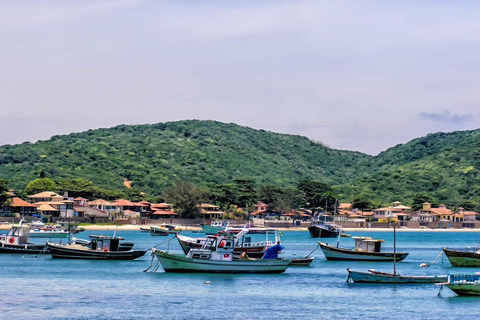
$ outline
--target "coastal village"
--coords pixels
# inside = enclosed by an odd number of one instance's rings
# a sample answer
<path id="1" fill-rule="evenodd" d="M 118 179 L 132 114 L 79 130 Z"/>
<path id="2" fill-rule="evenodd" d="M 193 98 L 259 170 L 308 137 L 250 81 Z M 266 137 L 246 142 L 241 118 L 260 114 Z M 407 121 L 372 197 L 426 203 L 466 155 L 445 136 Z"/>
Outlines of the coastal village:
<path id="1" fill-rule="evenodd" d="M 213 204 L 203 203 L 199 205 L 200 216 L 196 219 L 181 219 L 171 204 L 166 203 L 134 202 L 124 199 L 113 201 L 98 199 L 93 200 L 80 197 L 73 198 L 50 191 L 45 191 L 35 194 L 29 195 L 27 201 L 15 196 L 14 190 L 10 190 L 8 200 L 0 208 L 0 217 L 5 221 L 12 221 L 8 218 L 23 218 L 29 221 L 41 219 L 45 222 L 67 221 L 96 224 L 103 223 L 114 223 L 120 225 L 136 225 L 157 224 L 162 221 L 179 225 L 192 226 L 217 220 L 233 220 L 239 223 L 252 222 L 255 226 L 264 227 L 279 227 L 284 228 L 295 227 L 306 228 L 312 224 L 319 216 L 323 216 L 325 221 L 335 222 L 345 228 L 380 228 L 391 227 L 393 222 L 400 227 L 416 229 L 424 228 L 438 229 L 480 228 L 480 213 L 466 210 L 460 208 L 453 210 L 442 204 L 434 208 L 430 203 L 426 202 L 421 210 L 415 211 L 399 202 L 394 202 L 391 206 L 378 208 L 371 211 L 363 211 L 353 208 L 351 203 L 340 203 L 335 212 L 326 212 L 321 208 L 315 216 L 310 210 L 292 210 L 288 212 L 273 212 L 266 204 L 259 202 L 254 205 L 255 210 L 251 212 L 246 212 L 240 208 L 236 211 L 227 213 L 222 211 L 220 207 Z"/>

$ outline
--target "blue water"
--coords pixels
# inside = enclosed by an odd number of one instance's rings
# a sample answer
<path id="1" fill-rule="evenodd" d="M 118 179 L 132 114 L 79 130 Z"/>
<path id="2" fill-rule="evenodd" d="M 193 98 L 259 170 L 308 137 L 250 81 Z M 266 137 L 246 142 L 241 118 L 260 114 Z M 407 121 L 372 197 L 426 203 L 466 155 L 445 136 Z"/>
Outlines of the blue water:
<path id="1" fill-rule="evenodd" d="M 289 268 L 285 273 L 277 275 L 221 275 L 199 274 L 165 274 L 161 268 L 155 273 L 142 273 L 150 264 L 150 253 L 135 261 L 55 260 L 48 256 L 38 257 L 6 254 L 0 255 L 0 319 L 29 319 L 33 318 L 56 319 L 150 319 L 155 318 L 178 319 L 291 319 L 306 318 L 325 319 L 329 318 L 396 319 L 480 318 L 480 298 L 470 297 L 459 297 L 445 287 L 441 297 L 437 297 L 439 287 L 433 284 L 401 285 L 346 284 L 347 267 L 356 270 L 374 269 L 388 272 L 393 270 L 393 263 L 349 262 L 327 262 L 319 248 L 313 254 L 316 258 L 309 268 Z M 480 233 L 444 232 L 397 232 L 397 251 L 411 253 L 404 261 L 397 264 L 397 273 L 423 275 L 478 271 L 473 268 L 452 268 L 446 258 L 442 263 L 441 259 L 429 268 L 419 268 L 420 263 L 428 263 L 435 259 L 443 246 L 458 247 L 479 245 Z M 303 257 L 316 247 L 318 239 L 311 239 L 307 232 L 285 232 L 281 242 L 285 247 L 285 256 Z M 166 237 L 155 237 L 136 231 L 120 231 L 116 234 L 136 243 L 135 249 L 147 249 L 164 241 Z M 359 235 L 385 239 L 384 251 L 393 250 L 393 234 L 389 232 L 349 232 L 352 236 Z M 341 238 L 341 246 L 353 248 L 353 239 Z M 182 252 L 175 239 L 169 246 L 170 251 Z M 87 239 L 88 231 L 77 236 Z M 334 244 L 335 239 L 323 239 Z M 190 236 L 199 236 L 199 234 L 184 233 Z M 167 249 L 167 243 L 158 248 Z M 210 286 L 203 283 L 211 280 Z M 106 230 L 103 234 L 113 234 Z"/>

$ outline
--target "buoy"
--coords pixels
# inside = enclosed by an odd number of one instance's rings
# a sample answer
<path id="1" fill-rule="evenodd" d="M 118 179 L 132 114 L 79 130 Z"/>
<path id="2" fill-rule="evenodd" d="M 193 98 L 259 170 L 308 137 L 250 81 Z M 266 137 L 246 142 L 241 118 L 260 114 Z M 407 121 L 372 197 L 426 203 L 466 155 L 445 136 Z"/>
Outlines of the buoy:
<path id="1" fill-rule="evenodd" d="M 420 263 L 420 267 L 424 268 L 427 267 L 427 264 L 423 263 L 421 265 Z"/>
<path id="2" fill-rule="evenodd" d="M 204 284 L 209 285 L 211 284 L 211 281 L 205 281 Z"/>

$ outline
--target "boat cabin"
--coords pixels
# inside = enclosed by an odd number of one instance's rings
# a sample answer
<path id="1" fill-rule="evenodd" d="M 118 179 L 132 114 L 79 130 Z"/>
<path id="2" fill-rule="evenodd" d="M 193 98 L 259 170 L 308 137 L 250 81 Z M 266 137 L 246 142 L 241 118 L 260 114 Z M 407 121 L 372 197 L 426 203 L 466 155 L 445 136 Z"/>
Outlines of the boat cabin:
<path id="1" fill-rule="evenodd" d="M 233 261 L 233 254 L 235 243 L 235 236 L 223 236 L 219 237 L 213 236 L 208 236 L 200 249 L 193 248 L 188 252 L 187 257 L 192 258 L 209 260 L 226 261 Z"/>
<path id="2" fill-rule="evenodd" d="M 21 224 L 17 226 L 12 226 L 12 227 L 7 234 L 3 236 L 0 240 L 0 242 L 5 243 L 7 243 L 13 245 L 19 245 L 28 244 L 30 232 L 30 227 L 26 225 L 21 225 Z"/>
<path id="3" fill-rule="evenodd" d="M 93 236 L 92 234 L 91 239 L 91 250 L 102 251 L 120 251 L 119 249 L 120 245 L 120 241 L 124 239 L 120 237 L 116 237 L 97 235 Z"/>
<path id="4" fill-rule="evenodd" d="M 373 239 L 370 237 L 352 237 L 355 241 L 355 251 L 374 252 L 381 252 L 381 243 L 385 241 L 383 240 Z"/>

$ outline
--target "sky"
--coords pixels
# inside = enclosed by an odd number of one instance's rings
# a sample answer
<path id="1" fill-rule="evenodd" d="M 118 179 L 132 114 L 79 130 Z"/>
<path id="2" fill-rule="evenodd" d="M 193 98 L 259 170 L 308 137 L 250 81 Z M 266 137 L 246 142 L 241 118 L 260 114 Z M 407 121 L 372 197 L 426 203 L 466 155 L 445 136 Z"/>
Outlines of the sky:
<path id="1" fill-rule="evenodd" d="M 282 133 L 301 135 L 336 149 L 353 150 L 375 155 L 389 148 L 433 132 L 447 132 L 480 128 L 480 1 L 378 1 L 344 0 L 287 1 L 241 0 L 233 1 L 89 0 L 73 1 L 6 1 L 0 1 L 0 145 L 44 140 L 56 135 L 124 124 L 145 124 L 189 119 L 214 120 Z"/>

